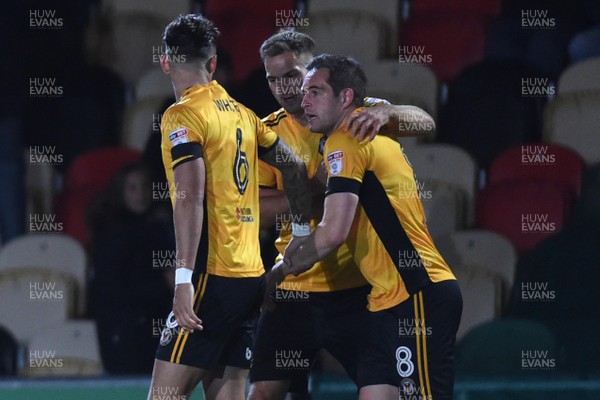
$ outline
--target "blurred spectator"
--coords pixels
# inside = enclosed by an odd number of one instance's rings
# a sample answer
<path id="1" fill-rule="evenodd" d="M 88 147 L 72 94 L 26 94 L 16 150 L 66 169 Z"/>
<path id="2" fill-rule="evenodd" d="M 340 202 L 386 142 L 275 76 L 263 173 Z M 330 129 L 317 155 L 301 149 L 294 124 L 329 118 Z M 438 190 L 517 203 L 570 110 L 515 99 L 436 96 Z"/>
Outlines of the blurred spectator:
<path id="1" fill-rule="evenodd" d="M 7 38 L 19 31 L 20 40 L 4 40 L 2 53 L 4 61 L 0 66 L 0 73 L 4 78 L 0 83 L 0 89 L 2 93 L 0 100 L 0 179 L 2 186 L 0 193 L 0 242 L 5 243 L 15 237 L 25 233 L 26 223 L 25 161 L 24 157 L 25 145 L 23 138 L 23 119 L 22 115 L 28 92 L 29 67 L 27 61 L 24 66 L 22 61 L 30 57 L 32 52 L 37 55 L 38 51 L 32 51 L 30 46 L 24 44 L 22 40 L 28 40 L 29 31 L 21 37 L 23 21 L 27 20 L 28 10 L 26 6 L 20 2 L 14 1 L 3 2 L 3 12 L 0 16 L 0 34 L 3 38 Z"/>
<path id="2" fill-rule="evenodd" d="M 581 197 L 576 205 L 571 223 L 560 232 L 543 241 L 532 251 L 520 259 L 517 268 L 509 313 L 511 317 L 532 319 L 545 324 L 553 330 L 561 345 L 563 358 L 558 365 L 563 371 L 577 374 L 579 378 L 586 378 L 600 373 L 600 348 L 597 344 L 596 332 L 600 329 L 600 316 L 594 306 L 600 302 L 600 293 L 597 289 L 600 285 L 600 211 L 600 164 L 587 170 Z"/>
<path id="3" fill-rule="evenodd" d="M 153 200 L 154 190 L 151 185 L 149 168 L 142 164 L 131 164 L 122 168 L 116 173 L 109 186 L 94 199 L 89 208 L 88 218 L 91 235 L 91 260 L 93 275 L 90 287 L 90 308 L 97 321 L 101 352 L 106 371 L 116 374 L 134 374 L 151 372 L 156 346 L 162 323 L 170 311 L 171 297 L 173 282 L 174 236 L 171 223 L 157 208 Z"/>
<path id="4" fill-rule="evenodd" d="M 234 90 L 233 71 L 233 61 L 231 56 L 227 50 L 223 48 L 217 48 L 217 59 L 218 67 L 212 79 L 215 80 L 228 91 Z"/>
<path id="5" fill-rule="evenodd" d="M 25 233 L 26 223 L 26 207 L 25 168 L 24 151 L 22 137 L 22 127 L 21 120 L 16 117 L 8 117 L 6 118 L 0 118 L 0 180 L 2 183 L 2 187 L 0 191 L 0 237 L 1 243 L 5 243 L 12 239 Z"/>
<path id="6" fill-rule="evenodd" d="M 17 363 L 18 343 L 12 334 L 8 330 L 1 326 L 0 327 L 0 377 L 15 376 L 17 373 Z"/>
<path id="7" fill-rule="evenodd" d="M 159 125 L 154 123 L 145 145 L 142 157 L 144 161 L 150 170 L 153 183 L 157 182 L 166 183 L 167 181 L 163 163 L 162 161 L 161 138 L 161 133 Z M 154 115 L 162 115 L 167 108 L 175 102 L 175 97 L 170 98 L 165 100 L 158 111 L 157 109 Z M 170 203 L 168 208 L 171 208 Z"/>

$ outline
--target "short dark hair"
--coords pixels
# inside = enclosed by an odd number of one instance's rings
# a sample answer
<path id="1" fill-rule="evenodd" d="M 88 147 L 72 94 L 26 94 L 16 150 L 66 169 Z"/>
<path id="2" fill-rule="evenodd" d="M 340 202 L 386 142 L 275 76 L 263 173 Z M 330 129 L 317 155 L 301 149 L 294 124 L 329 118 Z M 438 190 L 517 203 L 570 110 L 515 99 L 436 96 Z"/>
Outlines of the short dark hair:
<path id="1" fill-rule="evenodd" d="M 163 36 L 163 42 L 166 48 L 166 55 L 172 55 L 185 56 L 186 61 L 199 61 L 203 63 L 216 53 L 216 42 L 220 33 L 213 23 L 200 14 L 189 14 L 185 15 L 181 15 L 169 24 L 165 29 Z"/>
<path id="2" fill-rule="evenodd" d="M 259 51 L 261 58 L 263 61 L 268 57 L 272 57 L 280 55 L 285 52 L 292 51 L 298 56 L 305 54 L 312 56 L 315 46 L 314 40 L 306 34 L 287 28 L 289 29 L 283 29 L 270 37 L 262 44 Z"/>
<path id="3" fill-rule="evenodd" d="M 324 68 L 329 70 L 328 84 L 332 87 L 333 91 L 336 96 L 345 88 L 351 88 L 354 92 L 353 104 L 358 107 L 363 105 L 366 92 L 367 79 L 364 71 L 358 62 L 354 58 L 339 55 L 321 54 L 313 59 L 307 66 L 308 70 Z"/>

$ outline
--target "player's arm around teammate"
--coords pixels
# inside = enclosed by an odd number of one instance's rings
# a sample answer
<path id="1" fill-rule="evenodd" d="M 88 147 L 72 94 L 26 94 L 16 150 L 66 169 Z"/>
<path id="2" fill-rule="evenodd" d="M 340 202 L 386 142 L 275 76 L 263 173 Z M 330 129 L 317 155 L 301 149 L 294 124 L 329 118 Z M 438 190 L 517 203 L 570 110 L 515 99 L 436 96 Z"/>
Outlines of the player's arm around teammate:
<path id="1" fill-rule="evenodd" d="M 371 140 L 379 133 L 391 137 L 416 136 L 431 133 L 436 129 L 435 121 L 428 113 L 419 107 L 408 105 L 397 105 L 386 103 L 388 104 L 379 104 L 375 107 L 367 107 L 357 113 L 351 114 L 344 123 L 344 128 L 349 131 L 352 137 L 356 137 L 361 141 L 366 139 Z"/>
<path id="2" fill-rule="evenodd" d="M 348 137 L 340 127 L 343 120 L 357 109 L 356 97 L 365 91 L 366 76 L 356 61 L 342 56 L 321 55 L 314 60 L 304 81 L 305 95 L 303 103 L 313 131 L 326 133 L 328 137 L 325 148 L 328 177 L 328 192 L 323 219 L 312 234 L 300 244 L 292 240 L 286 250 L 283 263 L 274 267 L 271 274 L 277 282 L 287 275 L 301 273 L 338 246 L 352 232 L 354 257 L 360 257 L 361 272 L 373 286 L 369 299 L 371 316 L 366 350 L 361 354 L 358 376 L 360 400 L 390 400 L 409 395 L 421 398 L 451 399 L 453 386 L 453 349 L 462 307 L 462 298 L 454 275 L 435 247 L 426 227 L 423 208 L 418 197 L 404 195 L 415 194 L 414 173 L 402 151 L 390 138 L 378 137 L 369 143 L 361 143 Z M 413 333 L 397 329 L 409 321 L 421 324 Z M 396 190 L 400 187 L 409 187 L 401 193 Z M 360 200 L 361 210 L 354 215 Z M 417 263 L 408 265 L 413 258 Z"/>

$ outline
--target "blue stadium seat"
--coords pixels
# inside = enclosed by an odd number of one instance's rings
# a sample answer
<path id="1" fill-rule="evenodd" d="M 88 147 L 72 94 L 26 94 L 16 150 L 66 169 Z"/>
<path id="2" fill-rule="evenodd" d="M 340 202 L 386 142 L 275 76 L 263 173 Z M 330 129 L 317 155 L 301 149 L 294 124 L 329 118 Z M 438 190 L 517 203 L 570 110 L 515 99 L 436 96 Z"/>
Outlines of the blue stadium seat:
<path id="1" fill-rule="evenodd" d="M 600 56 L 600 24 L 575 35 L 569 43 L 568 48 L 569 56 L 572 63 L 580 62 L 591 58 Z"/>

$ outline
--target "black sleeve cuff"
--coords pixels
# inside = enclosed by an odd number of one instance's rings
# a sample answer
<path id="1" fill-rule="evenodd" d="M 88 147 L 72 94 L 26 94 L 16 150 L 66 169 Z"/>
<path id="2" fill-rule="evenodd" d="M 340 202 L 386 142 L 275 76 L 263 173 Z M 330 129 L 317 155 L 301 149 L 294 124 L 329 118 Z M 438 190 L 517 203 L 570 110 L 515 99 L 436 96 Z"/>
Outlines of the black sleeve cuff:
<path id="1" fill-rule="evenodd" d="M 279 141 L 279 137 L 278 136 L 276 140 L 271 146 L 267 147 L 258 146 L 258 156 L 259 158 L 263 156 L 271 151 L 275 148 Z"/>
<path id="2" fill-rule="evenodd" d="M 327 184 L 327 190 L 325 194 L 327 196 L 331 194 L 338 193 L 345 193 L 349 192 L 357 195 L 358 197 L 361 184 L 361 182 L 357 180 L 349 178 L 341 177 L 329 177 Z"/>
<path id="3" fill-rule="evenodd" d="M 195 142 L 190 142 L 188 143 L 178 144 L 171 149 L 172 160 L 177 160 L 184 157 L 184 158 L 178 161 L 173 165 L 173 169 L 180 165 L 193 160 L 200 158 L 202 158 L 203 154 L 202 147 L 199 143 Z"/>

